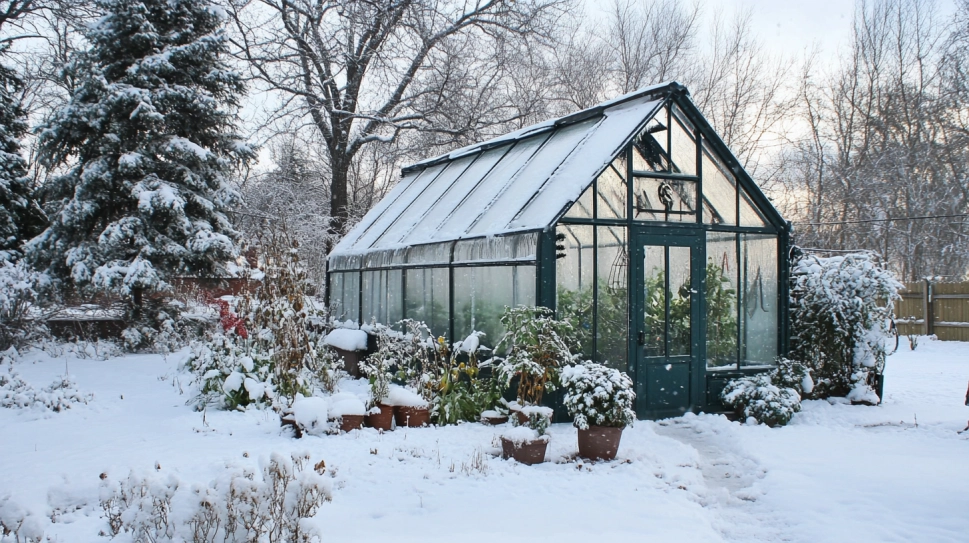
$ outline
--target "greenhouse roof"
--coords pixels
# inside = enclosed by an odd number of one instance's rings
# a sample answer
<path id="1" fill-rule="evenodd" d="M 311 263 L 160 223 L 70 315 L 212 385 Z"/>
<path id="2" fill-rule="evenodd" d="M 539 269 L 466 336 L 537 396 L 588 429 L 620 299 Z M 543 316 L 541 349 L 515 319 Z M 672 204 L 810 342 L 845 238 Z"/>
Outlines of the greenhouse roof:
<path id="1" fill-rule="evenodd" d="M 578 198 L 661 106 L 669 90 L 683 88 L 675 83 L 649 87 L 568 116 L 539 123 L 499 137 L 408 166 L 402 170 L 403 177 L 390 193 L 369 212 L 338 244 L 331 255 L 349 255 L 416 245 L 542 229 L 554 223 L 569 205 Z"/>

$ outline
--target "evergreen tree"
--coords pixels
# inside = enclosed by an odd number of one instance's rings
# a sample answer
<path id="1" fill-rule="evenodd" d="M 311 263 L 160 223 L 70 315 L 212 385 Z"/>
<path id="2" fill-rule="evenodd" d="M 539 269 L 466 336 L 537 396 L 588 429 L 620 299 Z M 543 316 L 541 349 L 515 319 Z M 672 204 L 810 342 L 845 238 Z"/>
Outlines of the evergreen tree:
<path id="1" fill-rule="evenodd" d="M 20 140 L 26 132 L 25 114 L 20 104 L 19 95 L 23 85 L 19 77 L 9 68 L 0 63 L 0 261 L 8 261 L 16 258 L 24 242 L 28 240 L 40 232 L 44 225 L 45 218 L 43 212 L 32 197 L 27 175 L 27 164 L 20 152 Z M 0 47 L 0 56 L 5 52 Z"/>
<path id="2" fill-rule="evenodd" d="M 223 263 L 234 255 L 236 234 L 224 212 L 238 196 L 227 184 L 227 174 L 252 160 L 254 153 L 235 132 L 235 109 L 245 86 L 224 59 L 227 44 L 223 11 L 205 0 L 96 0 L 105 16 L 85 34 L 92 46 L 68 67 L 81 84 L 69 103 L 57 110 L 40 134 L 41 159 L 47 167 L 71 166 L 53 182 L 50 193 L 51 225 L 27 247 L 31 257 L 55 278 L 82 290 L 111 290 L 125 294 L 165 288 L 170 274 L 220 274 Z"/>

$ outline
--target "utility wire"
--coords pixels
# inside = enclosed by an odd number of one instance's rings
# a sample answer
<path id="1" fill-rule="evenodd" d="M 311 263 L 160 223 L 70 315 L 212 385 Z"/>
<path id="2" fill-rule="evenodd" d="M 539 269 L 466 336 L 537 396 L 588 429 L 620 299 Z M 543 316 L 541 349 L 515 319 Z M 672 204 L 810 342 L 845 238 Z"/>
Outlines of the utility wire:
<path id="1" fill-rule="evenodd" d="M 806 226 L 816 226 L 839 225 L 850 224 L 871 223 L 882 222 L 905 221 L 930 219 L 951 218 L 969 217 L 969 212 L 962 214 L 941 215 L 923 216 L 918 216 L 895 218 L 873 219 L 866 219 L 846 221 L 825 222 L 811 223 L 794 223 Z"/>

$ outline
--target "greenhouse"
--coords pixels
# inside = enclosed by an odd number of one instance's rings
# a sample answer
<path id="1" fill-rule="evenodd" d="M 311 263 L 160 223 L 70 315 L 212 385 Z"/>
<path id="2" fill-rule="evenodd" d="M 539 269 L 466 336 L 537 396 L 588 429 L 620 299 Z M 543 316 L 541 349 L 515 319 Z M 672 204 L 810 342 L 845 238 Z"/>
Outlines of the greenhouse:
<path id="1" fill-rule="evenodd" d="M 555 310 L 559 318 L 569 317 L 578 326 L 583 356 L 626 371 L 636 383 L 638 417 L 657 418 L 693 411 L 720 411 L 719 391 L 729 379 L 771 366 L 787 346 L 787 257 L 790 228 L 693 104 L 685 86 L 672 83 L 646 88 L 580 112 L 529 127 L 408 166 L 395 188 L 358 223 L 328 256 L 329 306 L 337 319 L 393 325 L 404 318 L 424 321 L 434 334 L 458 341 L 474 331 L 485 332 L 481 344 L 492 347 L 502 334 L 499 318 L 506 306 L 541 305 Z"/>

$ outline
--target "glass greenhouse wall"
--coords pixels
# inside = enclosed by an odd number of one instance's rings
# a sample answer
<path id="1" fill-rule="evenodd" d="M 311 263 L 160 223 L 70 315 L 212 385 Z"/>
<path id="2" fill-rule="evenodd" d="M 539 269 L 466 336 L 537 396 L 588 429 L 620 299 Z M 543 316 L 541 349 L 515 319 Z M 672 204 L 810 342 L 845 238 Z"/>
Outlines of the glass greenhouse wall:
<path id="1" fill-rule="evenodd" d="M 507 305 L 544 305 L 576 324 L 583 356 L 629 373 L 636 383 L 638 415 L 647 418 L 675 415 L 689 410 L 720 410 L 719 391 L 730 378 L 771 367 L 787 345 L 787 254 L 790 229 L 691 102 L 685 87 L 672 83 L 642 90 L 570 116 L 537 125 L 404 168 L 402 180 L 338 245 L 329 258 L 329 303 L 334 316 L 346 322 L 394 324 L 405 317 L 426 322 L 434 334 L 458 341 L 474 331 L 484 331 L 483 344 L 490 347 L 502 336 L 499 318 Z"/>

